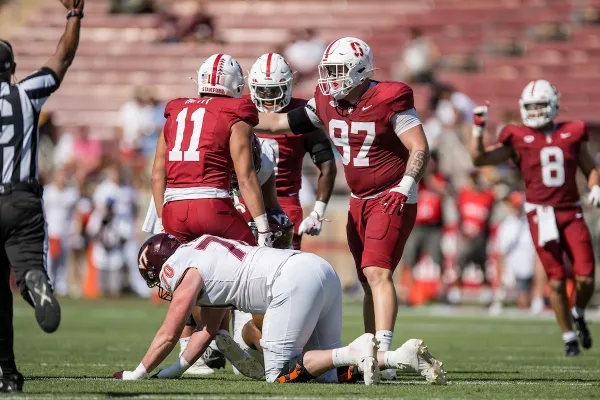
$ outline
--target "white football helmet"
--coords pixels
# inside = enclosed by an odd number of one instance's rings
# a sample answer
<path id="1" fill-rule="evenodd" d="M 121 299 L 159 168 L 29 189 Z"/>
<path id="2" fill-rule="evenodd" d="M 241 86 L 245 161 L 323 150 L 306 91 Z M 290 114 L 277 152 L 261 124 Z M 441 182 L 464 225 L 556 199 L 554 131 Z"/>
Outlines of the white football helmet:
<path id="1" fill-rule="evenodd" d="M 533 128 L 539 128 L 553 121 L 559 113 L 559 101 L 560 95 L 555 87 L 549 82 L 545 80 L 536 80 L 529 83 L 523 91 L 519 103 L 522 120 L 524 125 Z"/>
<path id="2" fill-rule="evenodd" d="M 248 76 L 248 82 L 250 89 L 252 100 L 260 112 L 277 112 L 283 109 L 290 103 L 292 95 L 292 90 L 293 74 L 290 66 L 282 56 L 276 53 L 268 53 L 260 56 L 253 65 Z"/>
<path id="3" fill-rule="evenodd" d="M 370 47 L 363 41 L 357 38 L 349 37 L 346 37 L 336 40 L 329 44 L 324 53 L 321 61 L 319 65 L 319 79 L 318 81 L 321 92 L 325 95 L 330 95 L 337 100 L 341 99 L 347 96 L 350 91 L 361 84 L 367 79 L 373 76 L 373 57 Z"/>
<path id="4" fill-rule="evenodd" d="M 244 79 L 241 67 L 237 61 L 232 56 L 225 54 L 214 54 L 205 60 L 198 71 L 198 94 L 216 94 L 236 98 L 240 97 L 244 88 Z"/>

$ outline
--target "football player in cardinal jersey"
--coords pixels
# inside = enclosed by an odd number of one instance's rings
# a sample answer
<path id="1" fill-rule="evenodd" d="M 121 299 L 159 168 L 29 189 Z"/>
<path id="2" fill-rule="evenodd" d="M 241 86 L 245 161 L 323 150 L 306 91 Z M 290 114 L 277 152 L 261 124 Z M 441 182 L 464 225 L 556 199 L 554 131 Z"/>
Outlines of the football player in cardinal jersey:
<path id="1" fill-rule="evenodd" d="M 258 114 L 251 100 L 240 98 L 245 83 L 240 64 L 228 54 L 214 54 L 205 60 L 198 71 L 198 98 L 181 98 L 170 101 L 165 108 L 165 127 L 158 141 L 152 173 L 152 189 L 158 217 L 162 219 L 163 229 L 185 243 L 204 234 L 211 234 L 255 244 L 256 240 L 249 227 L 235 208 L 229 193 L 232 170 L 236 172 L 239 186 L 258 229 L 258 245 L 270 245 L 271 237 L 260 186 L 254 167 L 252 152 L 252 127 L 258 123 Z M 201 362 L 189 372 L 199 374 L 212 373 Z M 187 327 L 182 338 L 182 350 L 193 328 Z M 230 321 L 226 319 L 223 323 L 227 327 Z"/>
<path id="2" fill-rule="evenodd" d="M 268 135 L 257 133 L 261 140 L 268 142 L 274 151 L 276 163 L 275 167 L 277 196 L 283 210 L 294 223 L 294 249 L 301 249 L 301 234 L 319 235 L 326 208 L 332 192 L 337 170 L 330 141 L 320 129 L 300 136 L 288 132 L 277 135 Z M 305 106 L 308 101 L 292 97 L 293 74 L 288 63 L 280 54 L 268 53 L 260 56 L 253 65 L 248 76 L 248 84 L 250 88 L 250 96 L 259 111 L 263 113 L 286 113 L 295 108 Z M 320 171 L 314 208 L 310 215 L 303 221 L 303 213 L 298 194 L 301 188 L 303 159 L 306 153 L 309 153 L 313 162 Z"/>
<path id="3" fill-rule="evenodd" d="M 482 136 L 487 120 L 487 106 L 480 106 L 475 109 L 471 154 L 474 164 L 478 166 L 498 164 L 512 159 L 520 169 L 526 186 L 526 201 L 525 206 L 532 238 L 549 280 L 551 291 L 550 298 L 566 347 L 566 356 L 576 356 L 580 352 L 577 339 L 584 348 L 589 349 L 593 342 L 584 318 L 584 311 L 594 291 L 594 272 L 595 264 L 590 234 L 584 221 L 576 179 L 576 172 L 579 167 L 587 178 L 590 191 L 588 198 L 590 204 L 596 207 L 600 206 L 600 174 L 585 146 L 588 136 L 585 124 L 581 121 L 575 121 L 558 123 L 554 122 L 559 112 L 559 94 L 555 87 L 545 80 L 537 80 L 529 83 L 524 89 L 519 102 L 523 126 L 507 125 L 500 133 L 497 144 L 484 148 Z M 570 311 L 565 285 L 565 267 L 563 261 L 564 252 L 572 262 L 576 283 L 575 305 Z M 577 336 L 573 330 L 573 322 L 577 331 Z"/>
<path id="4" fill-rule="evenodd" d="M 198 88 L 199 98 L 182 98 L 173 100 L 167 104 L 165 111 L 166 123 L 158 143 L 152 173 L 152 189 L 158 215 L 162 220 L 165 231 L 186 242 L 206 233 L 254 243 L 254 239 L 250 230 L 235 208 L 229 194 L 231 171 L 235 169 L 240 190 L 243 194 L 250 212 L 258 225 L 260 245 L 268 244 L 270 236 L 260 186 L 254 168 L 252 153 L 252 128 L 258 122 L 256 109 L 249 99 L 240 99 L 244 84 L 241 68 L 234 58 L 226 54 L 216 54 L 209 57 L 201 66 L 198 72 Z"/>
<path id="5" fill-rule="evenodd" d="M 345 347 L 341 347 L 342 293 L 340 281 L 331 265 L 316 255 L 297 251 L 248 246 L 242 242 L 206 235 L 186 244 L 181 244 L 172 236 L 164 233 L 150 237 L 139 250 L 139 270 L 149 286 L 159 286 L 159 292 L 168 293 L 172 298 L 166 317 L 139 366 L 133 371 L 118 371 L 113 378 L 128 380 L 145 379 L 164 360 L 175 346 L 187 315 L 200 305 L 204 324 L 197 327 L 186 349 L 173 365 L 158 372 L 156 378 L 177 378 L 196 360 L 200 357 L 217 331 L 224 313 L 231 307 L 248 313 L 264 314 L 262 346 L 264 357 L 264 371 L 255 360 L 248 358 L 236 366 L 252 377 L 266 376 L 266 382 L 305 382 L 314 380 L 334 383 L 339 381 L 336 368 L 355 365 L 363 375 L 366 385 L 379 383 L 380 368 L 407 368 L 416 370 L 431 383 L 445 384 L 446 375 L 441 363 L 431 355 L 421 340 L 411 339 L 395 351 L 378 352 L 378 343 L 373 334 L 365 333 Z"/>
<path id="6" fill-rule="evenodd" d="M 313 98 L 303 107 L 297 108 L 287 113 L 262 113 L 256 130 L 273 133 L 291 131 L 297 134 L 304 134 L 319 128 L 326 130 L 342 157 L 346 179 L 351 190 L 351 195 L 347 229 L 348 244 L 354 257 L 358 276 L 365 292 L 364 309 L 365 331 L 375 333 L 384 350 L 390 348 L 397 311 L 397 301 L 392 275 L 402 255 L 405 243 L 415 223 L 417 204 L 417 185 L 425 170 L 429 157 L 429 148 L 421 123 L 414 108 L 413 92 L 409 86 L 399 82 L 379 82 L 373 80 L 373 57 L 370 47 L 361 39 L 346 37 L 334 41 L 326 48 L 319 66 L 320 79 Z"/>

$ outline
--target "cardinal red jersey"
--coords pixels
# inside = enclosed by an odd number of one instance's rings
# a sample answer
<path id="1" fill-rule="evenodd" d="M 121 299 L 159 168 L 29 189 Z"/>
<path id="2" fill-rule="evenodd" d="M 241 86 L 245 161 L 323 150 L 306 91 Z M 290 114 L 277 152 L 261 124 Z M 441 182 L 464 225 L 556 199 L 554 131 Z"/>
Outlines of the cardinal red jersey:
<path id="1" fill-rule="evenodd" d="M 170 101 L 165 108 L 165 117 L 164 136 L 166 144 L 165 160 L 167 180 L 167 187 L 179 188 L 184 187 L 208 187 L 229 190 L 233 164 L 230 153 L 230 128 L 237 122 L 244 121 L 254 126 L 258 124 L 258 113 L 253 103 L 247 99 L 210 97 L 206 98 L 181 98 Z"/>
<path id="2" fill-rule="evenodd" d="M 488 190 L 484 191 L 478 191 L 468 188 L 462 188 L 458 194 L 457 205 L 459 216 L 461 223 L 461 229 L 464 236 L 471 238 L 487 233 L 490 218 L 495 198 L 493 192 Z"/>
<path id="3" fill-rule="evenodd" d="M 439 193 L 435 191 L 422 179 L 419 183 L 418 193 L 419 205 L 417 210 L 416 223 L 418 225 L 442 225 L 443 198 Z M 442 187 L 445 186 L 446 182 L 445 178 L 440 174 L 436 174 L 430 177 L 437 185 Z"/>
<path id="4" fill-rule="evenodd" d="M 399 183 L 404 174 L 409 152 L 397 136 L 389 120 L 397 113 L 411 109 L 415 106 L 411 87 L 399 82 L 373 82 L 372 86 L 365 92 L 357 104 L 351 105 L 343 101 L 336 102 L 331 96 L 324 96 L 318 87 L 315 92 L 316 113 L 323 123 L 333 143 L 342 157 L 346 179 L 352 193 L 356 196 L 362 198 L 378 194 Z"/>
<path id="5" fill-rule="evenodd" d="M 517 163 L 521 171 L 526 187 L 526 200 L 530 203 L 558 207 L 572 206 L 579 201 L 579 195 L 576 180 L 579 153 L 583 142 L 588 140 L 588 134 L 584 122 L 580 121 L 558 123 L 552 133 L 545 133 L 539 130 L 523 126 L 507 125 L 501 132 L 499 136 L 499 142 L 512 147 L 518 157 Z"/>
<path id="6" fill-rule="evenodd" d="M 300 191 L 302 179 L 302 166 L 304 157 L 307 151 L 305 144 L 305 135 L 295 135 L 290 132 L 289 134 L 272 135 L 268 135 L 257 133 L 257 136 L 269 143 L 273 149 L 275 154 L 276 164 L 275 168 L 277 195 L 279 197 L 285 197 L 297 195 Z M 296 108 L 305 106 L 308 101 L 298 98 L 292 98 L 290 104 L 280 112 L 285 113 Z"/>

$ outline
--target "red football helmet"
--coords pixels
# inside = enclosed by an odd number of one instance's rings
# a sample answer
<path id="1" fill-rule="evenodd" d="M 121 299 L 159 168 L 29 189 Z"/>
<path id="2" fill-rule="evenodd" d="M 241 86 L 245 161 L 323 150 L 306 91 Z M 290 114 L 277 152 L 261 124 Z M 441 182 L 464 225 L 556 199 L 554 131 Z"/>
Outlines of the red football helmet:
<path id="1" fill-rule="evenodd" d="M 169 300 L 171 296 L 167 291 L 162 289 L 159 285 L 160 281 L 159 276 L 164 263 L 177 249 L 182 244 L 174 237 L 165 233 L 160 233 L 149 238 L 141 247 L 138 256 L 138 267 L 140 273 L 150 288 L 159 286 L 159 295 L 160 299 Z"/>
<path id="2" fill-rule="evenodd" d="M 256 135 L 253 135 L 252 148 L 252 153 L 254 168 L 257 173 L 261 169 L 262 161 L 262 149 L 261 144 Z M 235 170 L 232 170 L 232 177 L 231 181 L 230 190 L 239 190 L 239 187 Z"/>
<path id="3" fill-rule="evenodd" d="M 273 248 L 282 249 L 292 249 L 293 233 L 294 228 L 292 223 L 288 216 L 280 209 L 267 209 L 266 212 L 270 230 L 273 234 Z M 249 224 L 254 235 L 258 239 L 258 231 L 254 222 L 252 220 Z"/>

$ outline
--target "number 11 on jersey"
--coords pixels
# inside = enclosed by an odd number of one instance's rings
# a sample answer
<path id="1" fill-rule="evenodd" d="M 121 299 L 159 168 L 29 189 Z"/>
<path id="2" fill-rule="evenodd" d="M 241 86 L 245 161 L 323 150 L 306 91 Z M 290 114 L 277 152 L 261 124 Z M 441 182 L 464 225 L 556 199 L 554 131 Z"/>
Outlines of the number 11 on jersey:
<path id="1" fill-rule="evenodd" d="M 193 125 L 192 134 L 187 151 L 181 151 L 181 149 L 185 131 L 188 108 L 183 108 L 177 116 L 176 120 L 177 124 L 176 137 L 173 149 L 169 150 L 168 157 L 169 161 L 200 161 L 200 153 L 198 149 L 203 122 L 205 114 L 205 108 L 199 108 L 192 113 L 191 118 Z"/>

